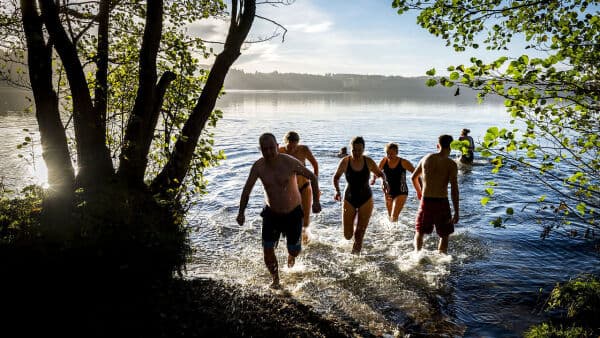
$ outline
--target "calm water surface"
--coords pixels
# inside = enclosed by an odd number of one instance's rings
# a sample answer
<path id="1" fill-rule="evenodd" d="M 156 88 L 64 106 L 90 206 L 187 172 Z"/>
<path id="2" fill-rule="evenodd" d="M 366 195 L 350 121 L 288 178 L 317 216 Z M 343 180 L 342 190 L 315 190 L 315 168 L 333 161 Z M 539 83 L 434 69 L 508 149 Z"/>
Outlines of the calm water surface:
<path id="1" fill-rule="evenodd" d="M 259 213 L 264 203 L 260 181 L 254 188 L 246 213 L 246 224 L 241 228 L 235 221 L 241 191 L 253 162 L 260 157 L 257 139 L 262 132 L 273 132 L 281 141 L 287 131 L 294 130 L 300 134 L 302 143 L 308 145 L 319 162 L 323 212 L 312 216 L 311 229 L 312 241 L 304 250 L 293 269 L 286 268 L 285 241 L 277 251 L 283 284 L 291 296 L 323 313 L 352 319 L 382 334 L 404 332 L 473 337 L 490 336 L 521 336 L 524 330 L 544 319 L 539 310 L 544 297 L 539 290 L 549 291 L 556 282 L 566 280 L 582 272 L 600 273 L 599 258 L 591 243 L 555 238 L 539 240 L 540 228 L 531 224 L 524 224 L 495 230 L 488 222 L 504 213 L 507 206 L 519 209 L 518 202 L 529 195 L 536 196 L 543 193 L 535 186 L 507 173 L 493 176 L 486 161 L 479 158 L 473 167 L 461 167 L 459 173 L 461 219 L 450 239 L 449 256 L 436 254 L 437 238 L 435 234 L 426 238 L 425 250 L 418 254 L 413 253 L 414 218 L 418 204 L 412 187 L 398 224 L 388 222 L 381 190 L 374 188 L 375 209 L 366 236 L 362 255 L 358 258 L 350 254 L 352 243 L 343 238 L 341 224 L 341 204 L 333 200 L 334 191 L 331 181 L 339 160 L 334 154 L 354 136 L 361 135 L 366 139 L 366 154 L 378 162 L 384 154 L 383 147 L 390 140 L 400 144 L 400 155 L 415 164 L 424 154 L 435 151 L 437 136 L 445 132 L 457 136 L 461 129 L 467 127 L 476 141 L 482 137 L 488 126 L 506 124 L 504 108 L 497 104 L 466 104 L 453 101 L 414 101 L 407 98 L 334 93 L 230 92 L 217 105 L 225 114 L 215 130 L 216 148 L 224 150 L 227 158 L 221 165 L 207 171 L 210 195 L 204 196 L 189 215 L 195 254 L 188 270 L 190 276 L 209 276 L 252 286 L 261 292 L 266 292 L 270 277 L 263 262 L 260 236 L 261 220 Z M 9 186 L 46 179 L 40 162 L 33 171 L 31 164 L 16 157 L 14 149 L 24 136 L 23 128 L 36 128 L 31 117 L 11 112 L 0 115 L 0 132 L 2 136 L 0 174 Z M 480 202 L 485 182 L 493 179 L 503 182 L 504 187 L 495 193 L 499 201 L 482 208 Z"/>

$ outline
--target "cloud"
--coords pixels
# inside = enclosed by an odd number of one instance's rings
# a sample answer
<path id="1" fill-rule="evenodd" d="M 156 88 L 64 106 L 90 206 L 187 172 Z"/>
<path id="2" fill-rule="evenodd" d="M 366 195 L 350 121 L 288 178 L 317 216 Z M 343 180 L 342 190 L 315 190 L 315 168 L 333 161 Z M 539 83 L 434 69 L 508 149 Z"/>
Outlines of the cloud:
<path id="1" fill-rule="evenodd" d="M 319 33 L 329 31 L 332 25 L 332 22 L 328 21 L 324 21 L 326 22 L 322 22 L 314 24 L 295 24 L 287 25 L 286 27 L 289 31 L 293 31 L 305 33 Z"/>
<path id="2" fill-rule="evenodd" d="M 208 18 L 193 23 L 188 25 L 187 28 L 190 35 L 199 37 L 204 40 L 224 42 L 227 34 L 229 25 L 229 21 L 221 19 L 213 18 Z"/>

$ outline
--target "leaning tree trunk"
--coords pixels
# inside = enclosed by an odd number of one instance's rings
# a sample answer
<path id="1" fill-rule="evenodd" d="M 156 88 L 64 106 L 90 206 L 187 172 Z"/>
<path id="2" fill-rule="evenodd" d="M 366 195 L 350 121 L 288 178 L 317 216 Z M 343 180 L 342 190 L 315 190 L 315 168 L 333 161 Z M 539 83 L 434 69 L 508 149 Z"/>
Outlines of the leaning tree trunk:
<path id="1" fill-rule="evenodd" d="M 22 21 L 26 38 L 28 53 L 28 62 L 30 81 L 36 109 L 36 117 L 39 128 L 42 147 L 42 154 L 48 170 L 49 196 L 44 201 L 42 217 L 47 238 L 53 240 L 60 238 L 65 229 L 64 216 L 69 209 L 74 185 L 74 172 L 68 148 L 66 134 L 60 116 L 57 94 L 53 88 L 52 79 L 52 48 L 45 41 L 42 27 L 42 23 L 35 4 L 35 0 L 21 0 Z"/>
<path id="2" fill-rule="evenodd" d="M 234 0 L 232 6 L 230 25 L 224 49 L 217 57 L 210 71 L 208 79 L 199 99 L 190 116 L 183 127 L 181 135 L 175 145 L 168 162 L 152 183 L 151 187 L 154 192 L 163 195 L 170 195 L 168 191 L 176 191 L 181 185 L 187 173 L 200 135 L 215 106 L 220 91 L 223 85 L 226 74 L 232 65 L 239 56 L 241 47 L 245 40 L 252 25 L 255 16 L 256 4 L 255 0 L 248 1 Z"/>
<path id="3" fill-rule="evenodd" d="M 39 126 L 42 149 L 42 154 L 47 166 L 48 174 L 49 192 L 56 194 L 67 194 L 71 193 L 74 181 L 74 172 L 69 153 L 65 131 L 60 116 L 57 95 L 52 84 L 52 48 L 45 43 L 42 27 L 42 23 L 35 4 L 35 0 L 21 0 L 22 21 L 25 33 L 28 51 L 28 62 L 30 81 L 33 93 L 36 110 L 36 118 Z"/>

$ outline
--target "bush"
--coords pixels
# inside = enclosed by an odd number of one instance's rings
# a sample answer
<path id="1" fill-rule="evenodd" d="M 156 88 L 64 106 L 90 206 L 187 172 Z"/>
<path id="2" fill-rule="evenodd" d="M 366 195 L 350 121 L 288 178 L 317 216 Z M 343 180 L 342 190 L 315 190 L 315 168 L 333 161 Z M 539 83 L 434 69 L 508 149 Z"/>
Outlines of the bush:
<path id="1" fill-rule="evenodd" d="M 548 323 L 543 323 L 529 329 L 525 334 L 526 337 L 594 337 L 600 335 L 600 327 L 598 324 L 597 319 L 600 312 L 600 281 L 597 277 L 590 275 L 582 275 L 562 285 L 558 284 L 552 291 L 548 300 L 545 310 L 552 313 L 552 320 Z"/>
<path id="2" fill-rule="evenodd" d="M 159 200 L 146 191 L 133 191 L 117 186 L 106 185 L 101 191 L 88 192 L 78 191 L 68 202 L 63 214 L 52 223 L 44 216 L 49 204 L 41 188 L 29 187 L 18 197 L 0 196 L 0 298 L 5 309 L 10 309 L 10 315 L 2 320 L 11 327 L 33 335 L 55 331 L 60 333 L 85 331 L 87 336 L 107 336 L 135 334 L 144 324 L 142 319 L 154 300 L 157 287 L 172 279 L 174 273 L 184 268 L 190 249 L 187 231 L 183 223 L 182 209 L 177 203 Z M 98 331 L 89 333 L 90 327 Z"/>

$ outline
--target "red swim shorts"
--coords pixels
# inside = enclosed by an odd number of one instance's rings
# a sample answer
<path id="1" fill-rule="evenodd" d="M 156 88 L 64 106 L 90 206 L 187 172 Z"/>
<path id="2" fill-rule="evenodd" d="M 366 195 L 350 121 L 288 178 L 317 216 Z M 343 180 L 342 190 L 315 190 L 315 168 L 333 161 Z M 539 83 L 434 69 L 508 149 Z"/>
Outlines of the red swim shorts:
<path id="1" fill-rule="evenodd" d="M 440 236 L 445 236 L 454 232 L 454 223 L 453 225 L 449 202 L 447 198 L 437 198 L 425 197 L 421 199 L 420 206 L 416 218 L 416 232 L 423 234 L 432 234 L 434 225 L 435 225 L 436 233 Z"/>

